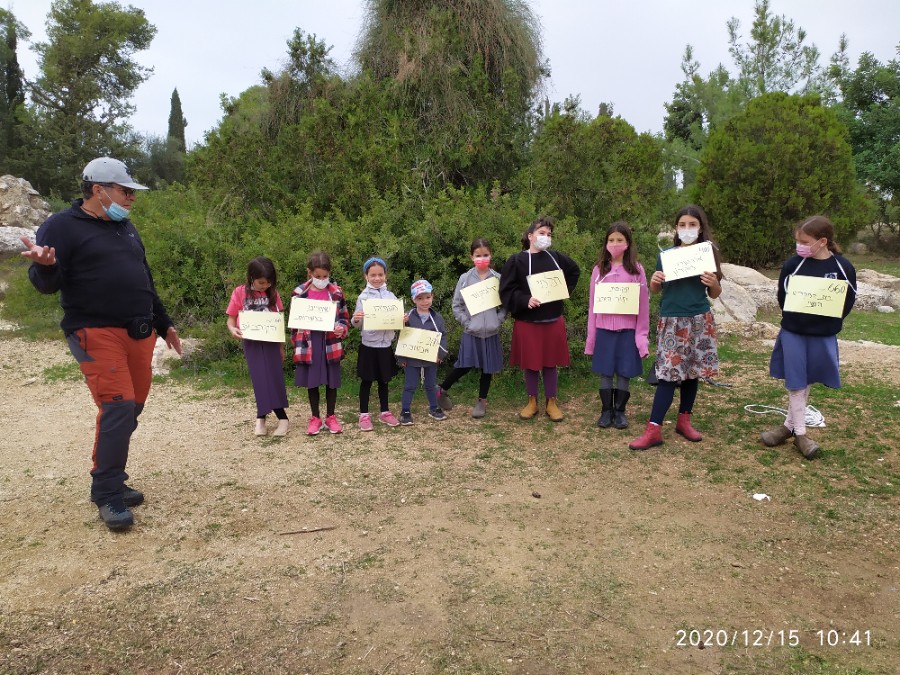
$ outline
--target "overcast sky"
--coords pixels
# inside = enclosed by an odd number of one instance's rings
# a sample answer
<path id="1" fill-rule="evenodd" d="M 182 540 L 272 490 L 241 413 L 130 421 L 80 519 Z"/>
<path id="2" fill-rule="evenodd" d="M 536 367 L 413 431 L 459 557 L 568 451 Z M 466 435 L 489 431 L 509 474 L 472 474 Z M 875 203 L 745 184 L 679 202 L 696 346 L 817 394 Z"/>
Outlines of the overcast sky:
<path id="1" fill-rule="evenodd" d="M 733 70 L 727 47 L 726 20 L 738 16 L 746 35 L 752 22 L 753 0 L 529 0 L 542 25 L 544 56 L 549 59 L 552 75 L 547 94 L 552 101 L 561 101 L 570 94 L 580 95 L 583 108 L 594 114 L 600 102 L 612 102 L 615 111 L 640 131 L 661 131 L 665 102 L 670 100 L 676 84 L 682 80 L 680 64 L 685 44 L 692 44 L 704 75 L 721 62 Z M 261 69 L 277 70 L 285 60 L 286 42 L 297 26 L 333 47 L 331 55 L 337 63 L 348 68 L 364 14 L 365 0 L 146 0 L 129 3 L 142 8 L 158 32 L 150 49 L 137 55 L 140 63 L 155 68 L 153 76 L 139 88 L 133 100 L 138 109 L 130 122 L 137 131 L 165 135 L 172 90 L 178 88 L 187 124 L 188 144 L 196 142 L 221 119 L 220 94 L 234 96 L 258 82 Z M 772 11 L 795 21 L 821 51 L 823 65 L 836 49 L 841 32 L 848 35 L 853 65 L 861 52 L 870 51 L 883 62 L 895 58 L 900 38 L 900 2 L 896 0 L 772 0 Z M 32 31 L 32 41 L 43 41 L 50 0 L 6 0 L 6 6 Z M 26 45 L 20 44 L 19 59 L 28 79 L 37 74 L 36 58 Z"/>

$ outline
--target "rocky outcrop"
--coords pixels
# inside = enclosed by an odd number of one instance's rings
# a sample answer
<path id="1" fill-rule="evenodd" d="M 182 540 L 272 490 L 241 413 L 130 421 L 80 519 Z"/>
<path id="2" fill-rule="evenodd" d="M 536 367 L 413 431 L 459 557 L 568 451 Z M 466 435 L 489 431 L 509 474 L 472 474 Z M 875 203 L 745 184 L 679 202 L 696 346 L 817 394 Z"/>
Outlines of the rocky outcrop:
<path id="1" fill-rule="evenodd" d="M 33 237 L 36 230 L 50 215 L 50 206 L 31 185 L 27 180 L 9 175 L 0 176 L 0 258 L 6 258 L 16 254 L 22 250 L 20 237 L 25 236 Z"/>

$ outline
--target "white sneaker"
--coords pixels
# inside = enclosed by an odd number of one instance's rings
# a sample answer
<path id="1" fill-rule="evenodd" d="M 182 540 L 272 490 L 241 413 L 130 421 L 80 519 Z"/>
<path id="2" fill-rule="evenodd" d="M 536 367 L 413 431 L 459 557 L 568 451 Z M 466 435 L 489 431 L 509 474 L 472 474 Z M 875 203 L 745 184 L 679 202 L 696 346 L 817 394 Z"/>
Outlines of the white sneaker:
<path id="1" fill-rule="evenodd" d="M 288 432 L 290 427 L 290 423 L 288 419 L 280 419 L 277 426 L 272 435 L 278 437 L 286 436 Z"/>
<path id="2" fill-rule="evenodd" d="M 266 423 L 265 418 L 257 418 L 255 424 L 254 435 L 259 436 L 266 436 L 267 434 Z"/>

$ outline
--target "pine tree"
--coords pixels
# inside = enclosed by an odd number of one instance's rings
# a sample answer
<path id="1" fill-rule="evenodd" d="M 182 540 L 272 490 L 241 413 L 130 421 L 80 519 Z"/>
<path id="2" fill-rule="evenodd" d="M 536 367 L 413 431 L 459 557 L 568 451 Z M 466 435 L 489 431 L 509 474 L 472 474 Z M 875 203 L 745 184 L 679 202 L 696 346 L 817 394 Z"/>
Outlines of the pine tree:
<path id="1" fill-rule="evenodd" d="M 21 145 L 17 116 L 18 110 L 25 102 L 24 87 L 24 74 L 17 60 L 17 45 L 19 37 L 26 39 L 31 35 L 16 19 L 10 11 L 0 8 L 0 68 L 3 74 L 2 93 L 0 97 L 0 155 L 4 169 L 8 169 L 9 160 L 15 155 L 15 149 Z"/>

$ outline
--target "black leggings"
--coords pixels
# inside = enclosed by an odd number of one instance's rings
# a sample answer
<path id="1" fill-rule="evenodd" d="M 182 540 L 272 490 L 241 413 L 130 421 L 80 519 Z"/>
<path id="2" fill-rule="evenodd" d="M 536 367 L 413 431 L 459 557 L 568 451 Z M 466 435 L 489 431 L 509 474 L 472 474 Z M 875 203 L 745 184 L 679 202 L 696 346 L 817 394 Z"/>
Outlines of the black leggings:
<path id="1" fill-rule="evenodd" d="M 320 417 L 320 395 L 319 388 L 308 388 L 308 395 L 311 411 L 313 417 Z M 337 390 L 332 388 L 326 387 L 326 404 L 327 416 L 332 416 L 335 412 Z"/>
<path id="2" fill-rule="evenodd" d="M 360 409 L 360 413 L 365 414 L 369 413 L 369 403 L 371 387 L 374 381 L 366 380 L 362 380 L 360 386 L 359 395 Z M 384 382 L 378 381 L 378 392 L 381 412 L 385 412 L 389 410 L 388 391 L 388 382 Z"/>
<path id="3" fill-rule="evenodd" d="M 650 417 L 650 421 L 656 424 L 661 425 L 673 401 L 677 382 L 659 380 L 654 398 Z M 691 413 L 698 392 L 699 380 L 695 379 L 681 380 L 679 413 Z"/>
<path id="4" fill-rule="evenodd" d="M 443 390 L 448 391 L 460 378 L 473 369 L 472 367 L 466 367 L 464 368 L 454 368 L 444 381 L 440 386 Z M 482 372 L 479 381 L 479 399 L 487 399 L 492 379 L 492 374 Z"/>
<path id="5" fill-rule="evenodd" d="M 288 419 L 286 412 L 284 408 L 275 408 L 273 411 L 277 419 L 284 420 Z M 266 415 L 257 417 L 259 419 L 265 419 Z"/>

